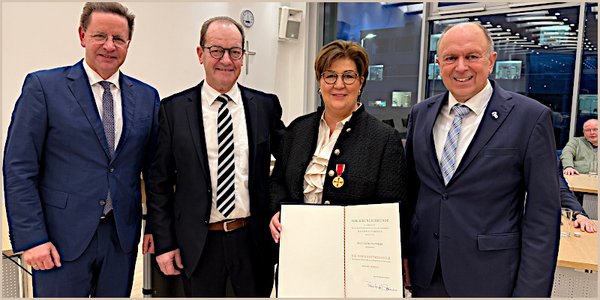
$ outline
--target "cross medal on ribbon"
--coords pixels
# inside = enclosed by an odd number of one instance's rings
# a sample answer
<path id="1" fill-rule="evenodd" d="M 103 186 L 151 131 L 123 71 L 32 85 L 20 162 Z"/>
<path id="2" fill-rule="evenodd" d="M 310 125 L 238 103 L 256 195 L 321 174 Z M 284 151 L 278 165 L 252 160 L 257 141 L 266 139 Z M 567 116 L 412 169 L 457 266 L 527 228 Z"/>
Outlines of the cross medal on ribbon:
<path id="1" fill-rule="evenodd" d="M 333 186 L 336 188 L 341 188 L 344 184 L 344 180 L 341 176 L 345 169 L 345 164 L 336 164 L 336 171 L 337 175 L 333 180 Z"/>

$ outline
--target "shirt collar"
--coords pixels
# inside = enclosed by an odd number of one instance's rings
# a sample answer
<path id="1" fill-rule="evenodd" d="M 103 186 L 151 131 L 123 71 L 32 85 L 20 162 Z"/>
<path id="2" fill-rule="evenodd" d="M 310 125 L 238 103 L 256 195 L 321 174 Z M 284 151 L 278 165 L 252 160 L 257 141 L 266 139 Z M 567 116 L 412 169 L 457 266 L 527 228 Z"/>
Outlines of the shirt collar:
<path id="1" fill-rule="evenodd" d="M 119 81 L 120 77 L 120 73 L 119 70 L 112 75 L 107 79 L 106 80 L 104 79 L 88 65 L 86 61 L 84 61 L 83 66 L 91 86 L 100 82 L 101 81 L 107 81 L 111 83 L 117 87 L 119 90 L 120 88 Z"/>
<path id="2" fill-rule="evenodd" d="M 222 94 L 213 88 L 208 84 L 205 81 L 203 85 L 202 86 L 203 91 L 204 89 L 205 95 L 209 98 L 207 98 L 209 106 L 213 105 L 214 101 Z M 241 92 L 237 84 L 236 84 L 227 92 L 223 94 L 225 94 L 229 96 L 232 101 L 236 104 L 240 104 L 238 103 L 241 98 Z"/>
<path id="3" fill-rule="evenodd" d="M 352 117 L 354 113 L 355 112 L 363 105 L 361 104 L 363 103 L 359 102 L 355 110 L 347 117 L 340 121 L 336 123 L 336 127 L 339 125 L 345 126 L 345 125 Z M 325 110 L 324 109 L 321 115 L 321 120 L 325 125 L 326 123 L 324 116 Z"/>
<path id="4" fill-rule="evenodd" d="M 493 92 L 493 89 L 488 79 L 486 86 L 478 93 L 469 99 L 464 103 L 460 103 L 466 106 L 477 115 L 479 115 L 483 112 L 489 101 Z M 459 103 L 453 95 L 449 93 L 448 105 L 446 108 L 446 113 L 450 114 L 451 109 L 455 104 Z"/>

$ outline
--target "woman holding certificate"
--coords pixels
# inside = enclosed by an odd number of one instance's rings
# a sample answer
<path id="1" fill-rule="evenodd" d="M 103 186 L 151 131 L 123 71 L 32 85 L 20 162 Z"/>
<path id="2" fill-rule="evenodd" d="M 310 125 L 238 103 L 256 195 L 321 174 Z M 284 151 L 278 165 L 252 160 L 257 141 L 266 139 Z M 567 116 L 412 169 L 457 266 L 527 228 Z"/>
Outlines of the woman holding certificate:
<path id="1" fill-rule="evenodd" d="M 406 197 L 406 164 L 400 134 L 392 127 L 382 122 L 368 113 L 360 102 L 360 95 L 365 86 L 368 73 L 368 56 L 365 50 L 355 42 L 336 40 L 326 45 L 321 49 L 314 66 L 320 95 L 324 105 L 315 112 L 299 117 L 290 124 L 280 146 L 280 158 L 276 161 L 272 176 L 270 199 L 273 216 L 270 223 L 270 229 L 274 241 L 278 243 L 282 226 L 280 225 L 280 203 L 294 203 L 348 205 L 393 202 L 400 202 Z"/>

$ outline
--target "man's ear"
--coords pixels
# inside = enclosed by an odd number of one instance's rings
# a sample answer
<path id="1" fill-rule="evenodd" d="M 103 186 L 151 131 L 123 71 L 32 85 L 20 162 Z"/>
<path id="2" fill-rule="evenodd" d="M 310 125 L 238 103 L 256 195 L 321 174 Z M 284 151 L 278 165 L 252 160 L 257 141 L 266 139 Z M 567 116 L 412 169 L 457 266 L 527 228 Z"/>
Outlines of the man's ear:
<path id="1" fill-rule="evenodd" d="M 78 33 L 80 41 L 81 46 L 85 48 L 86 46 L 84 38 L 85 36 L 85 32 L 81 26 L 79 26 L 78 31 Z"/>
<path id="2" fill-rule="evenodd" d="M 198 57 L 200 64 L 203 64 L 204 57 L 203 50 L 202 46 L 197 46 L 196 49 Z"/>

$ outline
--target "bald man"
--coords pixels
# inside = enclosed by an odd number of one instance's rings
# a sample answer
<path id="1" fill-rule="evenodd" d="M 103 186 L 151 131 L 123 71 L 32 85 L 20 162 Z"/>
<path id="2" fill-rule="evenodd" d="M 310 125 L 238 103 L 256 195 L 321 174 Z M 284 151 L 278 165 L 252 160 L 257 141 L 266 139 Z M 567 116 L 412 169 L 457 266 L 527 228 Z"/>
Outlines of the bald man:
<path id="1" fill-rule="evenodd" d="M 588 119 L 583 125 L 583 137 L 575 137 L 568 142 L 562 152 L 561 161 L 563 168 L 563 175 L 577 175 L 581 173 L 590 173 L 590 166 L 593 161 L 597 161 L 598 133 L 598 119 Z"/>
<path id="2" fill-rule="evenodd" d="M 444 30 L 438 44 L 437 55 L 443 82 L 449 91 L 430 98 L 414 106 L 411 112 L 406 146 L 408 173 L 413 175 L 409 187 L 409 196 L 402 209 L 403 246 L 415 297 L 550 297 L 558 250 L 560 203 L 554 137 L 550 110 L 537 101 L 503 89 L 496 82 L 488 79 L 496 59 L 492 40 L 486 29 L 477 23 L 463 23 L 450 26 Z"/>

